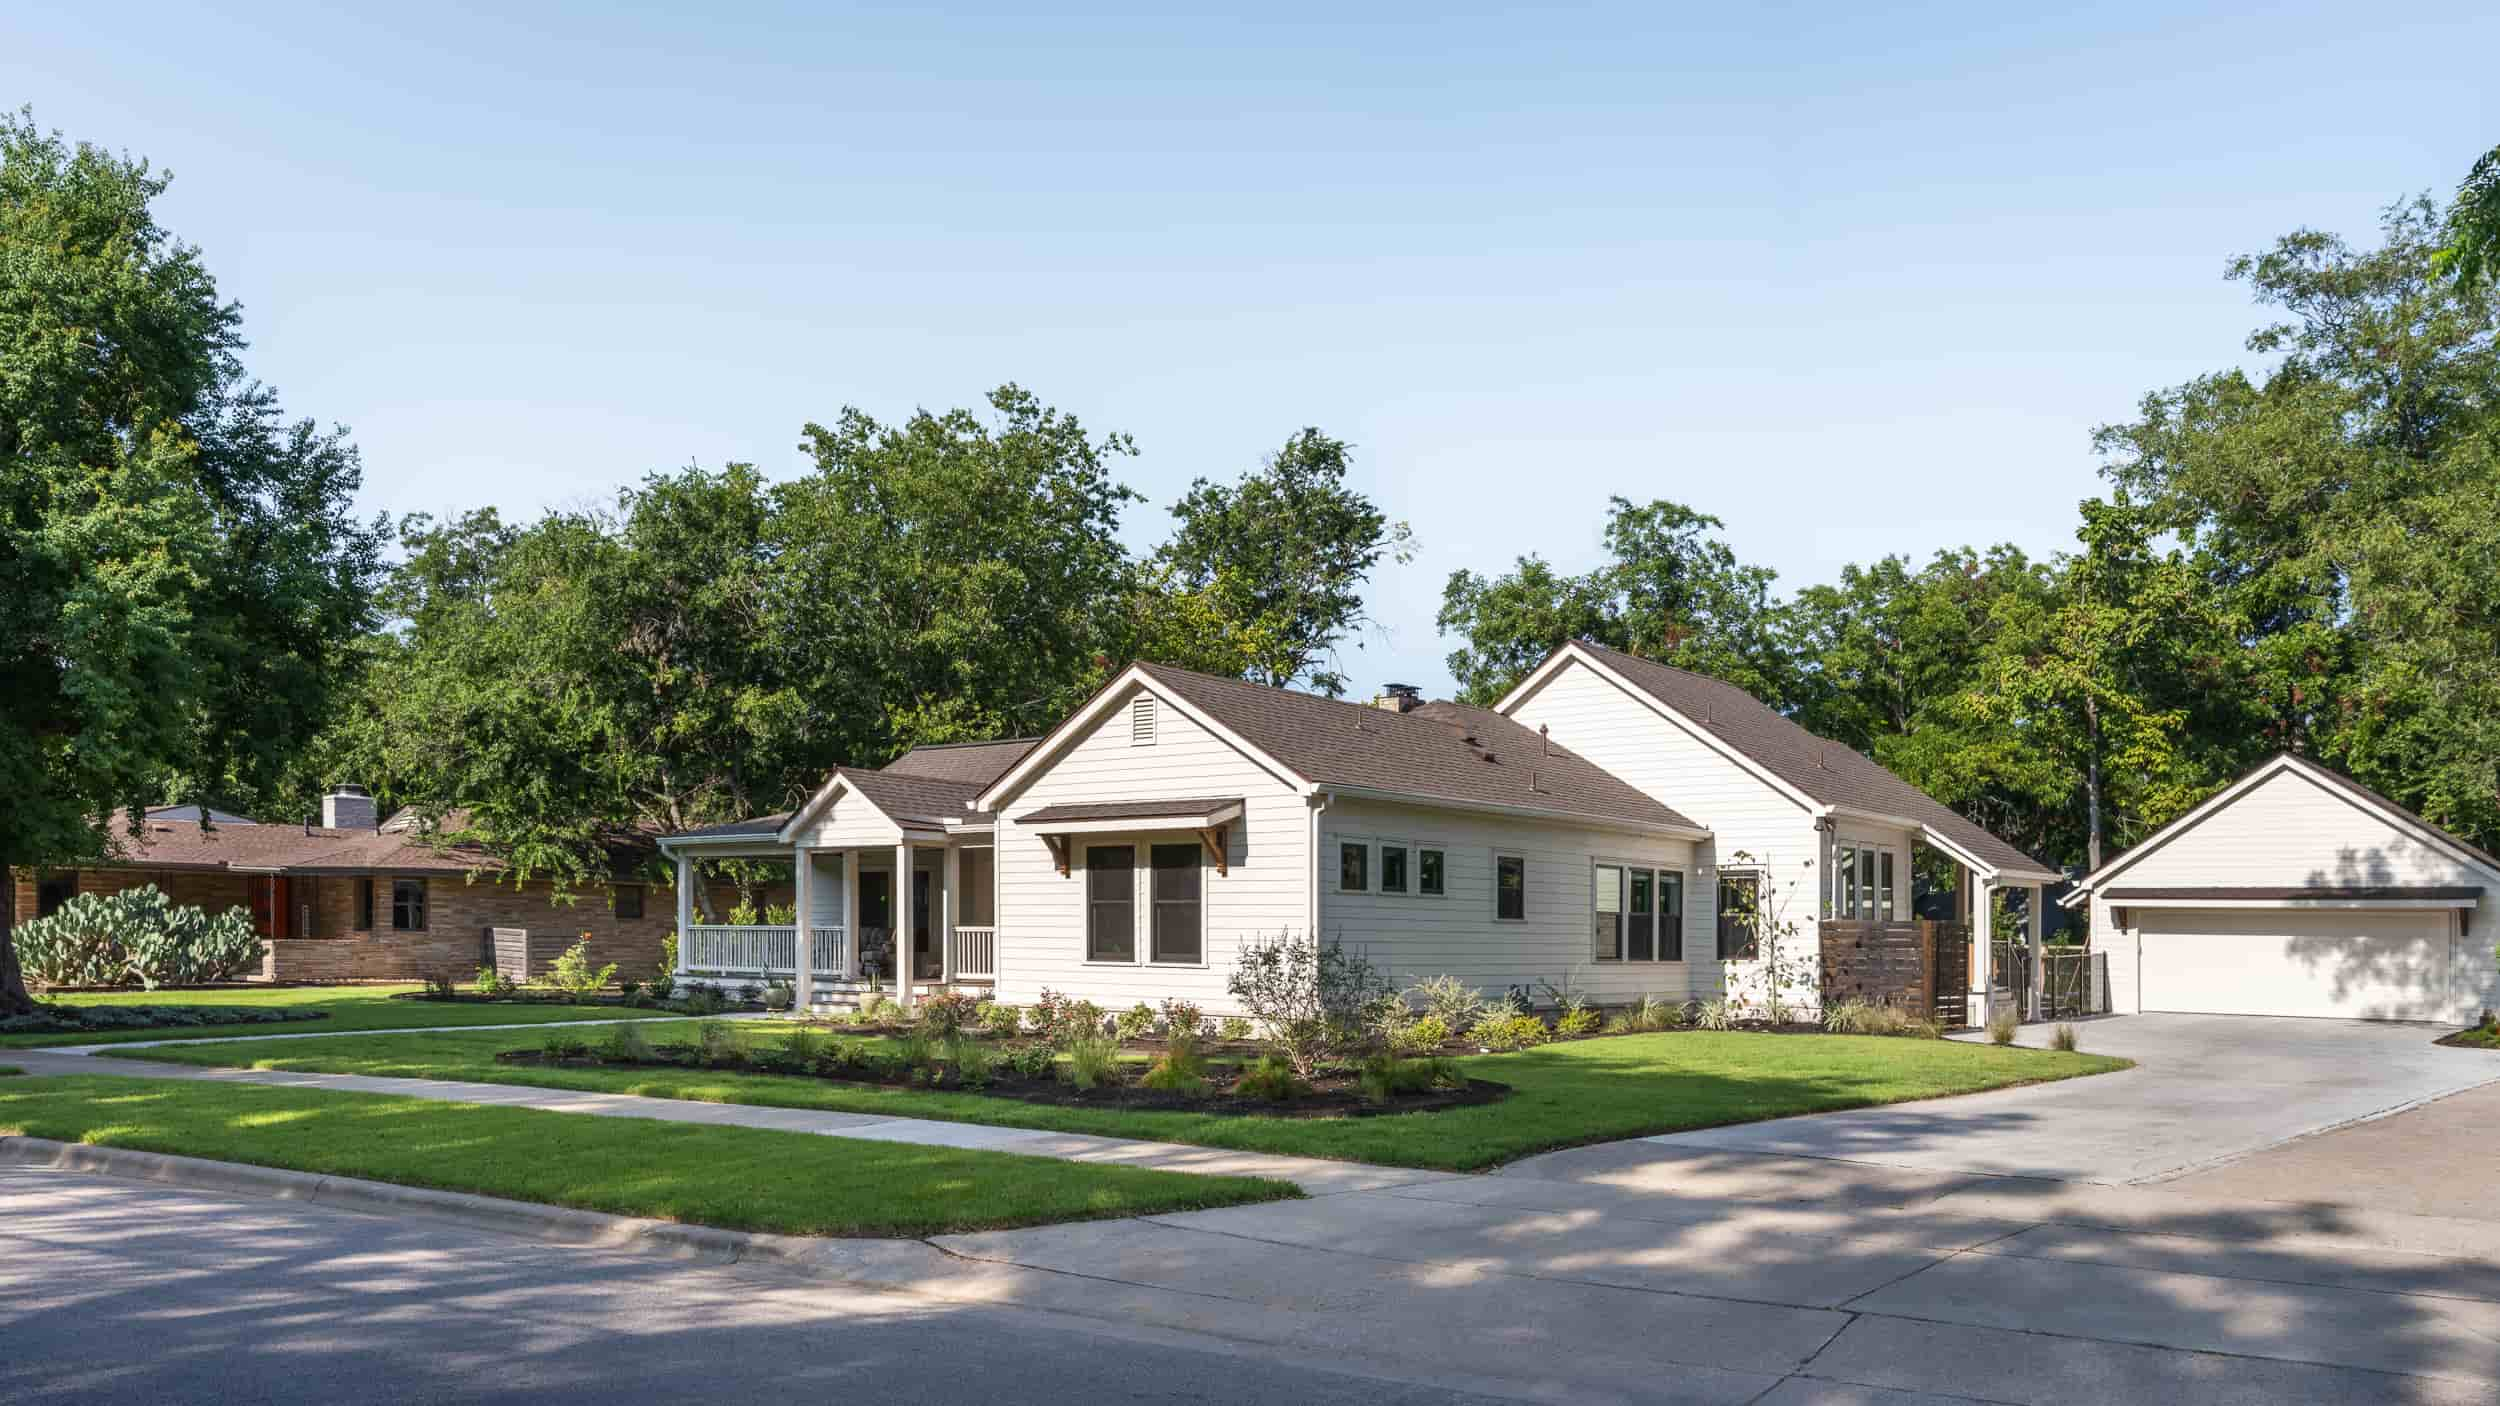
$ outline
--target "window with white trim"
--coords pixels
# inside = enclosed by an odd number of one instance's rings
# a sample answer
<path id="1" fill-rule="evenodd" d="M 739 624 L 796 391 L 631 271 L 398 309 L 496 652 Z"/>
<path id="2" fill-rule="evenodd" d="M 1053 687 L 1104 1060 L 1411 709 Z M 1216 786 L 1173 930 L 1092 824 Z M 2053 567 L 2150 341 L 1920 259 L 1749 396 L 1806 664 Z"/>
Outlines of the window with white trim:
<path id="1" fill-rule="evenodd" d="M 1156 963 L 1195 965 L 1203 962 L 1202 845 L 1195 842 L 1151 845 L 1151 918 L 1150 957 Z"/>
<path id="2" fill-rule="evenodd" d="M 1383 843 L 1379 852 L 1379 891 L 1383 894 L 1406 894 L 1409 890 L 1409 871 L 1410 851 L 1407 846 Z"/>
<path id="3" fill-rule="evenodd" d="M 1593 961 L 1682 961 L 1682 906 L 1683 876 L 1679 871 L 1599 862 L 1592 865 Z"/>
<path id="4" fill-rule="evenodd" d="M 1443 896 L 1446 892 L 1446 859 L 1444 850 L 1436 848 L 1423 848 L 1416 851 L 1417 891 L 1425 896 Z"/>
<path id="5" fill-rule="evenodd" d="M 1349 893 L 1364 893 L 1370 890 L 1369 864 L 1370 858 L 1370 845 L 1365 841 L 1341 841 L 1339 845 L 1339 891 Z"/>
<path id="6" fill-rule="evenodd" d="M 426 904 L 426 880 L 402 878 L 393 880 L 392 913 L 392 928 L 398 931 L 423 931 L 427 927 Z"/>
<path id="7" fill-rule="evenodd" d="M 1834 846 L 1828 906 L 1831 917 L 1847 920 L 1872 921 L 1890 920 L 1895 913 L 1896 854 L 1891 848 L 1855 843 L 1839 843 Z"/>
<path id="8" fill-rule="evenodd" d="M 1085 864 L 1087 891 L 1087 961 L 1129 962 L 1135 959 L 1136 896 L 1135 889 L 1136 850 L 1132 845 L 1088 845 Z"/>

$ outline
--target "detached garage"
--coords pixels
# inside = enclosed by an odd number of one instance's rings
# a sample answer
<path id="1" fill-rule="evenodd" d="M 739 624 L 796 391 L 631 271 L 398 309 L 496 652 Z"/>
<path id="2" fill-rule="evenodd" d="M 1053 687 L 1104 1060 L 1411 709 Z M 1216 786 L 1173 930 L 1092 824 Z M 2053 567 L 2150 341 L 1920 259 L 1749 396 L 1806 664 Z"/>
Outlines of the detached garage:
<path id="1" fill-rule="evenodd" d="M 2081 881 L 2064 904 L 2091 903 L 2093 945 L 2107 953 L 2112 1010 L 2466 1022 L 2500 1002 L 2500 959 L 2494 959 L 2495 912 L 2500 912 L 2500 861 L 2335 772 L 2289 754 L 2278 757 Z"/>

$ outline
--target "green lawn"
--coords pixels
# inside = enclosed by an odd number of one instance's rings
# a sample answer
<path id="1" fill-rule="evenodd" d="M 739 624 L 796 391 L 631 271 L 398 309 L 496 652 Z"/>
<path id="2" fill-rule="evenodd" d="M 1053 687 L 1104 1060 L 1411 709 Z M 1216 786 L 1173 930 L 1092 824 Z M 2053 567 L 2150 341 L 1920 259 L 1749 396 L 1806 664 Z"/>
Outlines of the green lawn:
<path id="1" fill-rule="evenodd" d="M 611 1019 L 653 1015 L 653 1011 L 614 1006 L 555 1004 L 488 1005 L 391 999 L 423 988 L 413 985 L 140 991 L 68 994 L 44 1004 L 70 1006 L 194 1005 L 245 1007 L 301 1007 L 328 1011 L 326 1020 L 242 1025 L 169 1027 L 85 1033 L 0 1035 L 0 1049 L 170 1039 L 222 1039 L 240 1036 L 418 1028 L 432 1026 L 506 1026 L 565 1020 Z"/>
<path id="2" fill-rule="evenodd" d="M 1798 1114 L 1873 1105 L 2105 1072 L 2128 1062 L 2101 1056 L 1896 1038 L 1681 1032 L 1572 1042 L 1515 1054 L 1470 1057 L 1459 1061 L 1469 1074 L 1510 1084 L 1516 1092 L 1502 1103 L 1439 1112 L 1355 1118 L 1274 1119 L 1179 1112 L 1132 1112 L 1034 1105 L 970 1094 L 845 1085 L 807 1078 L 717 1071 L 556 1069 L 497 1064 L 497 1050 L 538 1047 L 542 1036 L 507 1031 L 157 1048 L 134 1055 L 188 1064 L 474 1080 L 718 1102 L 844 1110 L 1151 1139 L 1406 1166 L 1471 1171 L 1558 1147 Z M 646 1027 L 655 1043 L 687 1038 L 679 1026 Z M 748 1026 L 750 1039 L 779 1039 L 779 1033 Z"/>
<path id="3" fill-rule="evenodd" d="M 1290 1184 L 1256 1178 L 1197 1175 L 1000 1153 L 749 1129 L 493 1107 L 359 1093 L 100 1076 L 19 1078 L 0 1085 L 0 1132 L 317 1172 L 743 1230 L 842 1236 L 914 1236 L 1215 1207 L 1296 1196 Z"/>

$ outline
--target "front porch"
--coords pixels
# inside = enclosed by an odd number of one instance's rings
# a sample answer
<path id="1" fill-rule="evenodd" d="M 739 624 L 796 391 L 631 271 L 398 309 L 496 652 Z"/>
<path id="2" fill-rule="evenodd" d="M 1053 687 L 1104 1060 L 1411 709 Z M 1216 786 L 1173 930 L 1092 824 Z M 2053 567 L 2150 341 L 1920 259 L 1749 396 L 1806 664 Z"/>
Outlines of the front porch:
<path id="1" fill-rule="evenodd" d="M 679 888 L 677 979 L 682 983 L 788 983 L 801 1007 L 855 1005 L 873 991 L 885 991 L 907 1007 L 918 995 L 963 987 L 986 987 L 996 980 L 995 874 L 988 834 L 903 838 L 890 848 L 782 845 L 766 834 L 710 844 L 680 840 L 668 846 L 677 864 Z M 791 922 L 730 924 L 698 921 L 694 896 L 703 860 L 771 860 L 792 866 L 795 913 Z"/>

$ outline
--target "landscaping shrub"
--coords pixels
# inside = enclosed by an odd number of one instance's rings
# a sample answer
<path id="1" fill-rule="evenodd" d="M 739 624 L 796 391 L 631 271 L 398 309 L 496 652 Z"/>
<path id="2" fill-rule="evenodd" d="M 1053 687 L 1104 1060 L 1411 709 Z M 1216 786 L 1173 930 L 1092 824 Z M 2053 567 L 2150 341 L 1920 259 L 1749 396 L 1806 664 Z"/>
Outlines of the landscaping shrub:
<path id="1" fill-rule="evenodd" d="M 1188 1038 L 1193 1040 L 1202 1036 L 1206 1024 L 1200 1008 L 1196 1003 L 1178 997 L 1167 997 L 1160 1003 L 1159 1025 L 1168 1039 Z"/>
<path id="2" fill-rule="evenodd" d="M 759 982 L 749 981 L 740 985 L 736 991 L 736 998 L 741 1005 L 751 1006 L 760 1002 L 764 988 Z"/>
<path id="3" fill-rule="evenodd" d="M 1281 1055 L 1271 1053 L 1262 1057 L 1245 1071 L 1236 1082 L 1232 1091 L 1236 1094 L 1276 1102 L 1283 1102 L 1311 1093 L 1311 1086 L 1297 1075 L 1292 1064 Z"/>
<path id="4" fill-rule="evenodd" d="M 936 1044 L 930 1033 L 918 1027 L 913 1027 L 896 1036 L 892 1042 L 893 1058 L 903 1070 L 910 1072 L 928 1072 L 934 1070 L 936 1062 Z"/>
<path id="5" fill-rule="evenodd" d="M 24 976 L 47 985 L 138 986 L 193 985 L 230 979 L 258 965 L 262 947 L 246 910 L 238 906 L 212 916 L 197 906 L 176 906 L 152 884 L 115 893 L 75 895 L 51 915 L 19 921 L 12 931 Z"/>
<path id="6" fill-rule="evenodd" d="M 2052 1048 L 2057 1051 L 2071 1053 L 2076 1051 L 2078 1044 L 2078 1032 L 2072 1024 L 2060 1023 L 2053 1029 L 2051 1042 Z"/>
<path id="7" fill-rule="evenodd" d="M 990 1003 L 982 1014 L 982 1025 L 992 1035 L 1002 1039 L 1012 1037 L 1019 1033 L 1022 1025 L 1022 1014 L 1014 1007 Z"/>
<path id="8" fill-rule="evenodd" d="M 1480 1021 L 1469 1036 L 1487 1049 L 1499 1052 L 1528 1048 L 1548 1042 L 1553 1033 L 1542 1019 L 1531 1014 L 1518 1013 Z"/>
<path id="9" fill-rule="evenodd" d="M 829 1050 L 829 1040 L 821 1034 L 804 1026 L 792 1030 L 779 1049 L 786 1062 L 803 1070 L 813 1069 Z"/>
<path id="10" fill-rule="evenodd" d="M 922 1027 L 942 1040 L 973 1026 L 977 1020 L 978 999 L 969 993 L 948 991 L 926 997 L 916 1008 L 916 1017 Z"/>
<path id="11" fill-rule="evenodd" d="M 1227 1016 L 1218 1023 L 1218 1036 L 1227 1041 L 1240 1042 L 1252 1038 L 1254 1031 L 1249 1019 L 1238 1016 Z"/>
<path id="12" fill-rule="evenodd" d="M 1069 1083 L 1079 1090 L 1092 1089 L 1110 1078 L 1116 1069 L 1118 1048 L 1116 1040 L 1099 1032 L 1075 1036 L 1064 1045 L 1064 1052 L 1068 1058 L 1063 1072 Z"/>
<path id="13" fill-rule="evenodd" d="M 629 1003 L 633 1003 L 644 994 L 644 983 L 634 980 L 626 980 L 619 983 L 619 995 Z"/>
<path id="14" fill-rule="evenodd" d="M 1411 1006 L 1418 1008 L 1427 1016 L 1439 1018 L 1447 1030 L 1470 1030 L 1481 1013 L 1484 1002 L 1477 990 L 1454 976 L 1445 974 L 1424 979 L 1409 986 L 1402 997 Z"/>
<path id="15" fill-rule="evenodd" d="M 549 985 L 576 998 L 588 997 L 607 986 L 615 976 L 617 965 L 613 963 L 594 969 L 590 963 L 589 939 L 585 935 L 551 963 L 546 979 Z"/>
<path id="16" fill-rule="evenodd" d="M 675 992 L 676 980 L 672 971 L 664 969 L 648 983 L 647 992 L 656 1000 L 664 1001 L 670 999 Z"/>
<path id="17" fill-rule="evenodd" d="M 1168 1092 L 1203 1093 L 1208 1087 L 1203 1058 L 1176 1050 L 1167 1053 L 1153 1063 L 1139 1082 L 1145 1087 Z"/>
<path id="18" fill-rule="evenodd" d="M 883 994 L 873 994 L 859 1007 L 858 1014 L 861 1020 L 868 1023 L 884 1023 L 898 1018 L 901 1013 L 900 1005 L 890 997 Z"/>
<path id="19" fill-rule="evenodd" d="M 1129 1009 L 1120 1013 L 1115 1022 L 1116 1037 L 1123 1041 L 1143 1038 L 1154 1030 L 1157 1020 L 1156 1011 L 1145 1002 L 1139 1001 Z"/>
<path id="20" fill-rule="evenodd" d="M 2010 1046 L 2018 1033 L 2018 1021 L 2012 1009 L 2004 1009 L 1992 1015 L 1986 1026 L 1987 1037 L 1992 1044 L 1999 1046 Z"/>
<path id="21" fill-rule="evenodd" d="M 1639 1000 L 1615 1016 L 1605 1027 L 1611 1032 L 1619 1034 L 1648 1033 L 1666 1030 L 1682 1023 L 1683 1011 L 1680 1005 L 1665 1001 L 1653 995 L 1644 994 Z"/>
<path id="22" fill-rule="evenodd" d="M 431 1000 L 450 1000 L 456 996 L 456 973 L 442 972 L 425 975 L 423 981 L 425 998 Z"/>
<path id="23" fill-rule="evenodd" d="M 1566 1009 L 1555 1022 L 1554 1033 L 1561 1037 L 1574 1037 L 1596 1034 L 1601 1026 L 1601 1017 L 1594 1008 L 1586 1005 L 1578 1005 Z"/>
<path id="24" fill-rule="evenodd" d="M 1733 1003 L 1723 998 L 1715 998 L 1700 1003 L 1693 1020 L 1694 1026 L 1705 1031 L 1728 1031 L 1734 1028 L 1741 1014 Z"/>
<path id="25" fill-rule="evenodd" d="M 1370 962 L 1333 939 L 1320 944 L 1285 933 L 1271 939 L 1253 939 L 1243 944 L 1226 987 L 1255 1020 L 1272 1053 L 1286 1061 L 1298 1078 L 1307 1081 L 1323 1063 L 1340 1057 L 1362 1038 L 1362 1015 L 1388 987 Z"/>
<path id="26" fill-rule="evenodd" d="M 1395 1095 L 1420 1093 L 1443 1087 L 1465 1087 L 1466 1080 L 1452 1061 L 1438 1057 L 1417 1059 L 1403 1058 L 1392 1051 L 1367 1056 L 1359 1068 L 1358 1081 L 1366 1098 L 1374 1103 L 1385 1102 Z"/>
<path id="27" fill-rule="evenodd" d="M 1391 1048 L 1401 1053 L 1413 1053 L 1435 1049 L 1447 1043 L 1451 1037 L 1451 1032 L 1441 1016 L 1434 1014 L 1425 1014 L 1403 1024 L 1391 1037 Z"/>
<path id="28" fill-rule="evenodd" d="M 1052 1077 L 1056 1067 L 1055 1051 L 1049 1044 L 1039 1042 L 1013 1047 L 1006 1052 L 1003 1061 L 1006 1068 L 1019 1077 L 1030 1080 L 1038 1080 Z"/>
<path id="29" fill-rule="evenodd" d="M 547 1032 L 542 1045 L 543 1053 L 550 1058 L 571 1058 L 584 1056 L 590 1051 L 587 1041 L 577 1032 L 567 1029 L 558 1029 Z"/>
<path id="30" fill-rule="evenodd" d="M 640 1027 L 632 1022 L 618 1022 L 610 1028 L 600 1051 L 603 1058 L 624 1062 L 642 1062 L 652 1058 L 653 1051 Z"/>
<path id="31" fill-rule="evenodd" d="M 1036 1031 L 1047 1041 L 1062 1048 L 1075 1039 L 1100 1033 L 1103 1029 L 1104 1011 L 1093 1002 L 1081 1000 L 1044 988 L 1031 1012 Z"/>
<path id="32" fill-rule="evenodd" d="M 735 1031 L 726 1021 L 704 1020 L 697 1025 L 697 1047 L 701 1061 L 708 1067 L 742 1062 L 742 1055 Z"/>
<path id="33" fill-rule="evenodd" d="M 990 1082 L 995 1061 L 991 1048 L 974 1037 L 969 1031 L 959 1030 L 944 1037 L 945 1060 L 954 1070 L 959 1081 L 967 1087 L 978 1088 L 986 1086 Z"/>

